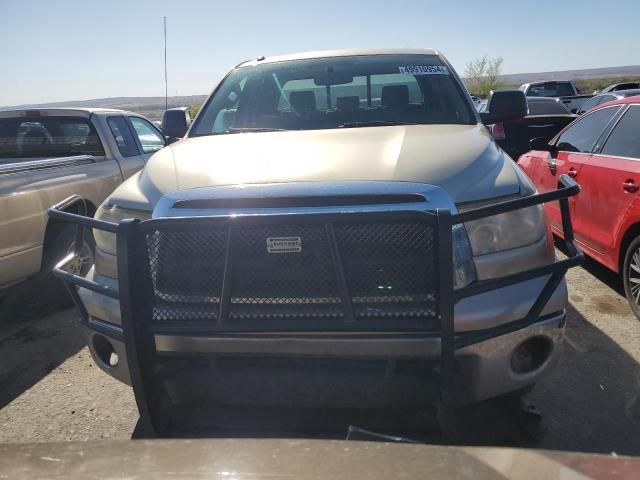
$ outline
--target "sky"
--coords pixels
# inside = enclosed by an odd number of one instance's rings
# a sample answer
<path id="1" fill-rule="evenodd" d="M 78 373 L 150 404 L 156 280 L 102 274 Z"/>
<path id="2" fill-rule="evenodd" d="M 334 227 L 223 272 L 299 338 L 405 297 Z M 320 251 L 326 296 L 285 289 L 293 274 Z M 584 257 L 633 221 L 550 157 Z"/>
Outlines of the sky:
<path id="1" fill-rule="evenodd" d="M 616 11 L 603 16 L 603 0 L 455 1 L 424 0 L 414 1 L 392 0 L 324 0 L 310 3 L 300 0 L 224 1 L 208 0 L 0 0 L 0 106 L 46 102 L 128 96 L 164 96 L 163 16 L 167 17 L 169 95 L 208 94 L 227 71 L 243 60 L 278 54 L 339 48 L 432 47 L 442 52 L 461 75 L 467 62 L 486 55 L 504 57 L 503 73 L 519 73 L 634 65 L 640 64 L 640 49 L 637 44 L 638 0 L 616 1 Z"/>

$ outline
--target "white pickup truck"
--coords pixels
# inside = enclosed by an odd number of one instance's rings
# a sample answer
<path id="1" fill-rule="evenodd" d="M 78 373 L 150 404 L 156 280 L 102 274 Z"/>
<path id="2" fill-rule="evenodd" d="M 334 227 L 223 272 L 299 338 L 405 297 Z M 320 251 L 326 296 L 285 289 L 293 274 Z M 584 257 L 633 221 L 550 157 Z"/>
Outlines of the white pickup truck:
<path id="1" fill-rule="evenodd" d="M 524 92 L 527 97 L 545 97 L 556 98 L 569 109 L 570 113 L 576 113 L 582 104 L 594 95 L 583 95 L 572 81 L 540 81 L 521 85 L 519 89 Z"/>
<path id="2" fill-rule="evenodd" d="M 456 72 L 438 51 L 402 49 L 311 52 L 247 61 L 234 68 L 216 88 L 187 132 L 184 113 L 162 123 L 166 135 L 184 138 L 153 155 L 142 170 L 117 188 L 91 218 L 61 211 L 80 199 L 74 196 L 50 209 L 50 217 L 94 229 L 97 262 L 86 277 L 68 270 L 77 254 L 62 258 L 54 273 L 79 289 L 70 289 L 79 308 L 91 353 L 100 369 L 133 386 L 143 424 L 159 436 L 178 431 L 249 427 L 253 431 L 345 431 L 350 424 L 372 431 L 386 429 L 397 411 L 407 416 L 397 422 L 413 430 L 422 411 L 434 407 L 446 428 L 451 406 L 526 390 L 553 366 L 559 353 L 566 321 L 567 292 L 563 276 L 567 268 L 581 262 L 581 255 L 572 243 L 568 198 L 580 189 L 567 175 L 559 178 L 561 189 L 537 195 L 530 181 L 493 140 L 485 126 L 526 116 L 528 106 L 521 91 L 499 91 L 490 95 L 487 111 L 479 115 Z M 555 263 L 553 243 L 542 202 L 561 200 L 569 258 Z"/>

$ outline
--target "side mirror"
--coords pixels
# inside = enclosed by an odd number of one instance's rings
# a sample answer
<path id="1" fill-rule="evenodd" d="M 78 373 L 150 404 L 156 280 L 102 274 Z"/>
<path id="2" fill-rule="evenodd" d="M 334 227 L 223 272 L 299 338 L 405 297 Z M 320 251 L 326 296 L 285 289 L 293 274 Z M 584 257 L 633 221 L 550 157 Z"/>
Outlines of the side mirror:
<path id="1" fill-rule="evenodd" d="M 162 126 L 162 130 L 171 143 L 171 139 L 175 139 L 184 137 L 189 127 L 191 120 L 189 113 L 189 107 L 178 107 L 176 108 L 169 109 L 163 114 Z"/>
<path id="2" fill-rule="evenodd" d="M 557 146 L 553 144 L 549 144 L 549 137 L 537 137 L 530 140 L 529 145 L 531 150 L 547 151 L 553 154 L 557 152 L 558 150 Z"/>
<path id="3" fill-rule="evenodd" d="M 485 111 L 480 114 L 484 124 L 489 125 L 502 122 L 520 119 L 526 116 L 528 112 L 528 108 L 526 98 L 524 92 L 517 90 L 501 90 L 490 93 Z"/>

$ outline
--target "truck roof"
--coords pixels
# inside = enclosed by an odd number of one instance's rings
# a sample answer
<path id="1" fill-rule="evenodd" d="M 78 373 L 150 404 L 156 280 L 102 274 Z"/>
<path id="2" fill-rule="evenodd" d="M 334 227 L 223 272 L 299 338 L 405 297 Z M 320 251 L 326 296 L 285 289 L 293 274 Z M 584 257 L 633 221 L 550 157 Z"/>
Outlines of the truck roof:
<path id="1" fill-rule="evenodd" d="M 72 116 L 89 118 L 93 114 L 101 114 L 112 113 L 132 115 L 138 115 L 133 112 L 118 109 L 98 108 L 89 108 L 81 107 L 77 108 L 71 107 L 45 108 L 39 108 L 24 108 L 18 109 L 0 110 L 0 118 L 7 118 L 28 117 L 27 112 L 38 112 L 39 115 L 44 116 Z"/>
<path id="2" fill-rule="evenodd" d="M 404 48 L 400 49 L 349 49 L 329 50 L 313 51 L 283 55 L 264 57 L 258 57 L 264 59 L 258 60 L 248 60 L 238 65 L 240 67 L 254 66 L 260 64 L 296 60 L 319 58 L 365 55 L 440 55 L 438 51 L 430 48 L 420 49 L 413 49 Z"/>
<path id="3" fill-rule="evenodd" d="M 526 83 L 521 86 L 533 85 L 549 83 L 573 83 L 573 81 L 569 80 L 538 80 L 540 81 L 535 81 Z"/>

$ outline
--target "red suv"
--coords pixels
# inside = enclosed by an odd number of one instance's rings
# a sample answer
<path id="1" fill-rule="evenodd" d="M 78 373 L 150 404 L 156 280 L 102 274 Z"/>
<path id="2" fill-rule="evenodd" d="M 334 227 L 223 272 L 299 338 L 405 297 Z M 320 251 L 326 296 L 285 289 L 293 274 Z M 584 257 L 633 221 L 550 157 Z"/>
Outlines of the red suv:
<path id="1" fill-rule="evenodd" d="M 541 193 L 557 189 L 559 176 L 566 173 L 575 179 L 582 187 L 580 194 L 569 199 L 576 240 L 586 254 L 613 270 L 622 274 L 626 295 L 633 311 L 640 319 L 640 203 L 638 199 L 640 187 L 640 95 L 604 104 L 586 113 L 574 121 L 548 143 L 543 139 L 534 139 L 531 143 L 532 150 L 519 158 L 518 164 L 529 176 Z M 560 211 L 556 202 L 545 204 L 555 235 L 562 235 Z"/>

